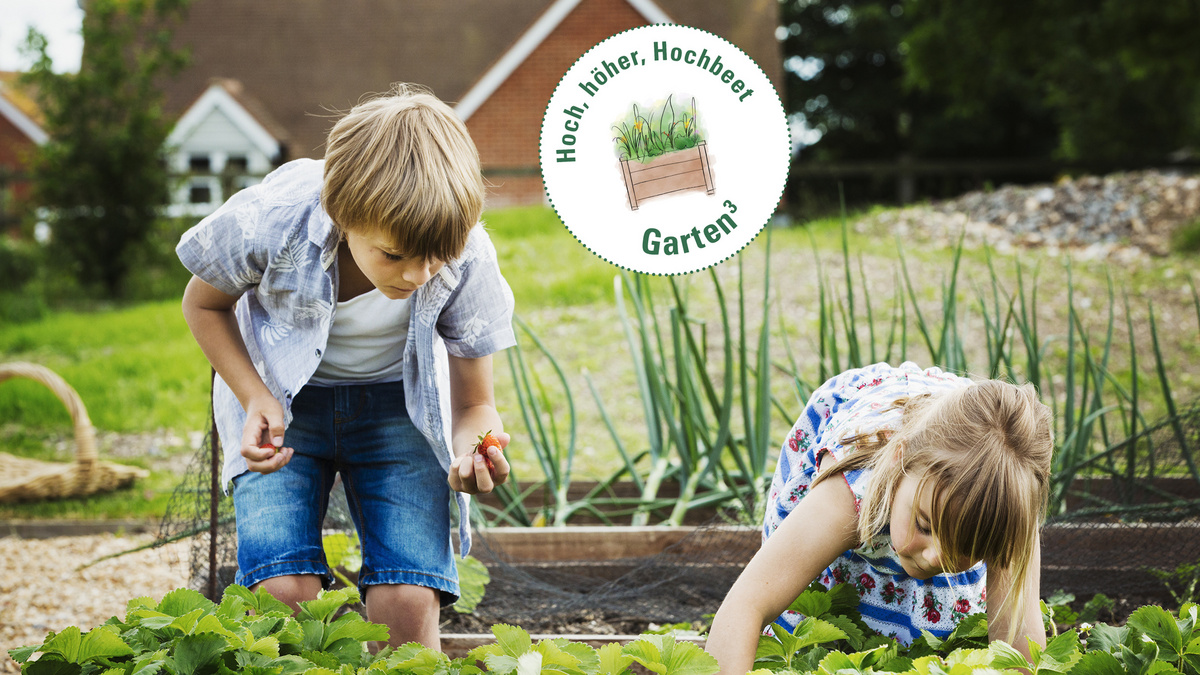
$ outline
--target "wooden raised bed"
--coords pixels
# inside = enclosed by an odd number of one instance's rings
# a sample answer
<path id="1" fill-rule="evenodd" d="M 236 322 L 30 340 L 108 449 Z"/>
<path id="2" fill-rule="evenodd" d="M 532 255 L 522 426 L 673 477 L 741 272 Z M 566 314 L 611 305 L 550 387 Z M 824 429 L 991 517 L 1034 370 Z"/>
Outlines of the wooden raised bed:
<path id="1" fill-rule="evenodd" d="M 703 191 L 710 195 L 714 193 L 712 175 L 705 141 L 700 141 L 697 146 L 664 154 L 646 163 L 632 162 L 626 158 L 619 161 L 631 210 L 638 210 L 640 203 L 650 198 L 685 191 Z"/>

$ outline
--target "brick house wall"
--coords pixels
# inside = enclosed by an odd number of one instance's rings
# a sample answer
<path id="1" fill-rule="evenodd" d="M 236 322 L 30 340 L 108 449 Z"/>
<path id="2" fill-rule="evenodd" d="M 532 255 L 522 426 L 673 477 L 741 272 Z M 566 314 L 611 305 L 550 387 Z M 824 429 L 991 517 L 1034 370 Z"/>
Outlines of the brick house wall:
<path id="1" fill-rule="evenodd" d="M 0 210 L 9 212 L 14 206 L 14 202 L 28 198 L 30 187 L 28 181 L 9 182 L 8 176 L 25 173 L 27 169 L 28 155 L 33 151 L 35 144 L 28 136 L 4 116 L 0 114 L 0 193 Z M 0 221 L 9 221 L 15 214 L 8 212 L 0 214 Z"/>
<path id="2" fill-rule="evenodd" d="M 487 207 L 545 203 L 544 191 L 539 168 L 539 138 L 544 111 L 562 75 L 593 45 L 621 31 L 647 24 L 647 20 L 625 0 L 582 0 L 525 60 L 468 119 L 466 124 L 479 151 L 485 177 L 490 184 Z"/>

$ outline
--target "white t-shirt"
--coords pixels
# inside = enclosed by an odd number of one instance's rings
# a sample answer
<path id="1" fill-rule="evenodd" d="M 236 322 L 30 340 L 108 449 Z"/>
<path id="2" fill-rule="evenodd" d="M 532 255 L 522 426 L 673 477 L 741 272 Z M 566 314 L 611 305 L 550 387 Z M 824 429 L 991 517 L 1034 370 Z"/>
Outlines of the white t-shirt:
<path id="1" fill-rule="evenodd" d="M 337 304 L 325 351 L 310 383 L 329 386 L 346 383 L 364 384 L 401 381 L 403 377 L 403 355 L 410 315 L 410 299 L 391 300 L 376 288 L 368 292 Z"/>

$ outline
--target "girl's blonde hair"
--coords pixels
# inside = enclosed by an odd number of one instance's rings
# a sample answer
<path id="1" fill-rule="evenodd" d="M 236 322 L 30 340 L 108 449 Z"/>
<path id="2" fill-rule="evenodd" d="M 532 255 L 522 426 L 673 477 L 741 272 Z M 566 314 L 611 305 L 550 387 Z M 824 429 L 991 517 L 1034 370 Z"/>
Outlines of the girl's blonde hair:
<path id="1" fill-rule="evenodd" d="M 371 230 L 384 232 L 405 255 L 449 261 L 459 256 L 481 214 L 485 194 L 478 153 L 465 127 L 452 109 L 423 87 L 397 83 L 389 94 L 366 99 L 337 122 L 328 135 L 321 202 L 341 232 Z"/>
<path id="2" fill-rule="evenodd" d="M 1011 583 L 1007 597 L 997 598 L 1002 614 L 1013 617 L 1005 640 L 1014 641 L 1027 602 L 1023 590 L 1047 501 L 1053 448 L 1052 413 L 1030 384 L 1019 386 L 997 380 L 983 380 L 962 388 L 895 401 L 892 407 L 902 409 L 900 426 L 895 432 L 877 431 L 843 438 L 842 444 L 857 446 L 847 457 L 823 469 L 814 484 L 829 476 L 854 469 L 871 468 L 872 474 L 860 504 L 858 537 L 865 542 L 882 531 L 890 522 L 893 499 L 899 484 L 906 475 L 919 477 L 918 496 L 927 488 L 932 490 L 931 528 L 943 561 L 963 559 L 986 561 L 990 571 L 1008 571 Z"/>

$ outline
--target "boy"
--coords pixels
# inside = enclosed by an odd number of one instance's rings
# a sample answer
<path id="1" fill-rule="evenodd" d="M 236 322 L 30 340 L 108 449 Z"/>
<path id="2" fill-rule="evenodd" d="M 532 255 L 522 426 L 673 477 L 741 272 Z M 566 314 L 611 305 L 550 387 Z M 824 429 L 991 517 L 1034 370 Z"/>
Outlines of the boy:
<path id="1" fill-rule="evenodd" d="M 217 373 L 213 395 L 214 415 L 226 448 L 222 484 L 232 480 L 237 524 L 239 585 L 260 585 L 294 608 L 332 581 L 323 553 L 320 528 L 335 475 L 340 473 L 364 553 L 359 580 L 369 620 L 389 626 L 391 646 L 416 641 L 438 650 L 438 607 L 455 602 L 459 588 L 450 537 L 449 490 L 457 491 L 463 556 L 470 549 L 465 495 L 490 491 L 508 478 L 509 466 L 500 451 L 509 443 L 494 403 L 491 354 L 514 344 L 512 293 L 501 275 L 488 235 L 478 223 L 484 194 L 477 149 L 450 108 L 422 88 L 402 85 L 353 108 L 330 132 L 324 161 L 301 159 L 282 165 L 259 185 L 241 191 L 184 235 L 176 251 L 193 276 L 185 292 L 182 311 L 194 336 Z M 500 445 L 488 448 L 493 470 L 473 450 L 477 439 L 491 429 Z"/>

